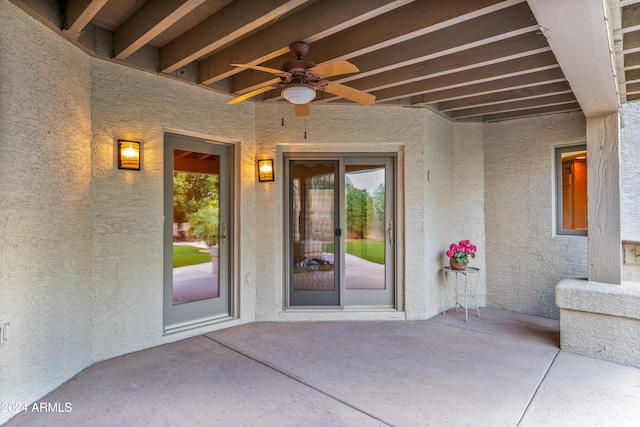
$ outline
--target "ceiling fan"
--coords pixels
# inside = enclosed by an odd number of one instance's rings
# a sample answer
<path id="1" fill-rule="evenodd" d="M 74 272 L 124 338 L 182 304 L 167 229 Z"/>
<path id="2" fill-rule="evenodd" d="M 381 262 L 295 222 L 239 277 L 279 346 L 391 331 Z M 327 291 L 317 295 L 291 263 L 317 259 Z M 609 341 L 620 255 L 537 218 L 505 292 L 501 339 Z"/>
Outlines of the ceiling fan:
<path id="1" fill-rule="evenodd" d="M 334 61 L 318 65 L 301 59 L 309 51 L 309 45 L 303 42 L 296 42 L 289 46 L 290 52 L 298 58 L 287 62 L 279 69 L 247 64 L 230 64 L 236 67 L 251 69 L 273 74 L 280 78 L 279 82 L 266 85 L 230 100 L 227 104 L 235 104 L 265 92 L 282 87 L 282 96 L 294 105 L 296 116 L 305 116 L 310 114 L 310 108 L 309 104 L 316 96 L 316 90 L 323 91 L 348 99 L 363 105 L 372 105 L 375 101 L 375 96 L 365 92 L 334 82 L 325 80 L 325 78 L 338 75 L 359 72 L 358 68 L 350 62 L 343 60 Z"/>

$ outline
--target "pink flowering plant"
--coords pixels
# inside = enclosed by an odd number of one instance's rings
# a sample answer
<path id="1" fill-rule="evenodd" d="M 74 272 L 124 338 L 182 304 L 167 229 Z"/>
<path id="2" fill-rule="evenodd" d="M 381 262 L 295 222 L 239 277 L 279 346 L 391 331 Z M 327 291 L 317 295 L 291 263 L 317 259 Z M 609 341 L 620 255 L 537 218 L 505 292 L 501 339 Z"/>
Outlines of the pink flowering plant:
<path id="1" fill-rule="evenodd" d="M 466 266 L 469 262 L 469 257 L 475 258 L 476 246 L 472 245 L 469 240 L 462 240 L 457 244 L 451 244 L 449 249 L 446 253 L 447 257 L 451 258 L 455 258 L 456 261 L 464 263 Z"/>

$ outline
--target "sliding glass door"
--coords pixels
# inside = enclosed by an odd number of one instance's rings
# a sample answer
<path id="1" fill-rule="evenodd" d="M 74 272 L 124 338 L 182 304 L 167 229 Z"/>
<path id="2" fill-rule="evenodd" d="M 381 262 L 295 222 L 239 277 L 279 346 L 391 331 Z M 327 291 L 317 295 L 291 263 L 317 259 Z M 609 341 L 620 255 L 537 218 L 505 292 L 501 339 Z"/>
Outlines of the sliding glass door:
<path id="1" fill-rule="evenodd" d="M 345 305 L 393 306 L 394 300 L 394 217 L 392 159 L 345 159 L 345 202 L 344 221 L 346 232 L 343 252 L 344 260 Z"/>
<path id="2" fill-rule="evenodd" d="M 287 276 L 288 306 L 325 307 L 348 307 L 352 306 L 393 307 L 395 303 L 394 184 L 393 158 L 373 157 L 342 157 L 323 159 L 317 158 L 297 159 L 294 154 L 287 158 L 287 212 L 288 246 Z"/>
<path id="3" fill-rule="evenodd" d="M 291 206 L 290 240 L 291 256 L 290 261 L 291 283 L 291 305 L 339 305 L 339 276 L 335 273 L 340 264 L 339 257 L 336 257 L 336 248 L 340 248 L 340 233 L 338 212 L 335 208 L 339 194 L 336 190 L 338 163 L 334 161 L 317 162 L 313 161 L 290 161 L 290 188 Z"/>

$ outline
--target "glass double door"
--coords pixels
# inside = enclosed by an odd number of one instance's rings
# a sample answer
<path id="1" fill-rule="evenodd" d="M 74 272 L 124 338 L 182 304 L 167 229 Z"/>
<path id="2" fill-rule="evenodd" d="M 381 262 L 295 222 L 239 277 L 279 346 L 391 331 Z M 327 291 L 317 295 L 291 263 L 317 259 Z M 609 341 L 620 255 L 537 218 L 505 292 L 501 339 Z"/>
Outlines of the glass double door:
<path id="1" fill-rule="evenodd" d="M 288 197 L 288 288 L 289 306 L 326 307 L 368 306 L 373 307 L 394 307 L 395 301 L 394 204 L 393 159 L 376 157 L 341 157 L 333 159 L 299 159 L 291 158 L 287 159 Z"/>

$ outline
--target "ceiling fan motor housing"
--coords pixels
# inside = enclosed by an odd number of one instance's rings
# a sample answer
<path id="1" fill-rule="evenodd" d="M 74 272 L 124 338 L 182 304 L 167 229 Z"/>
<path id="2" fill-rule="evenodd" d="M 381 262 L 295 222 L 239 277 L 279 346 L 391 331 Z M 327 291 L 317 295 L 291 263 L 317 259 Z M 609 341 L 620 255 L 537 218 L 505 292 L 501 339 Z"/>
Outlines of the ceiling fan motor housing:
<path id="1" fill-rule="evenodd" d="M 287 62 L 280 69 L 276 69 L 259 65 L 245 64 L 230 64 L 234 66 L 270 73 L 280 78 L 278 83 L 270 83 L 260 88 L 237 97 L 228 103 L 236 103 L 273 89 L 282 89 L 281 96 L 290 102 L 297 105 L 306 105 L 316 97 L 316 90 L 323 91 L 354 101 L 363 105 L 370 105 L 375 102 L 375 96 L 325 79 L 325 78 L 343 74 L 358 72 L 358 68 L 348 61 L 342 60 L 329 62 L 319 66 L 312 62 L 302 60 L 302 56 L 308 52 L 310 46 L 302 41 L 290 45 L 291 53 L 298 58 Z M 308 108 L 304 110 L 297 108 L 296 115 L 309 115 Z"/>
<path id="2" fill-rule="evenodd" d="M 312 68 L 316 66 L 316 64 L 311 62 L 300 60 L 294 60 L 286 62 L 282 67 L 282 70 L 290 73 L 293 75 L 306 75 L 307 69 Z"/>
<path id="3" fill-rule="evenodd" d="M 307 43 L 301 42 L 297 42 L 290 45 L 289 44 L 289 48 L 292 54 L 296 56 L 299 59 L 303 56 L 307 54 L 309 50 L 309 46 Z"/>

